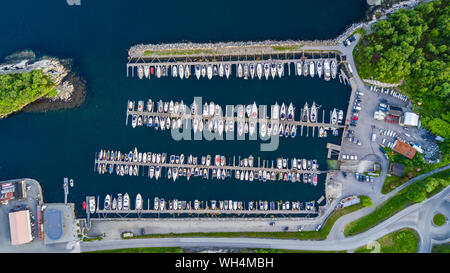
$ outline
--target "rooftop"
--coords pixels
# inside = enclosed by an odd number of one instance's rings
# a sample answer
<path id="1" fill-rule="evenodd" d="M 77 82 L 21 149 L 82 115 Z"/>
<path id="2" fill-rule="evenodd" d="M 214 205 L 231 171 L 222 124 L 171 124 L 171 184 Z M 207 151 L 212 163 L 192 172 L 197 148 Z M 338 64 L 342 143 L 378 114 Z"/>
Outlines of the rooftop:
<path id="1" fill-rule="evenodd" d="M 411 159 L 415 156 L 416 150 L 408 144 L 398 140 L 396 140 L 394 144 L 394 146 L 393 150 L 410 159 Z"/>

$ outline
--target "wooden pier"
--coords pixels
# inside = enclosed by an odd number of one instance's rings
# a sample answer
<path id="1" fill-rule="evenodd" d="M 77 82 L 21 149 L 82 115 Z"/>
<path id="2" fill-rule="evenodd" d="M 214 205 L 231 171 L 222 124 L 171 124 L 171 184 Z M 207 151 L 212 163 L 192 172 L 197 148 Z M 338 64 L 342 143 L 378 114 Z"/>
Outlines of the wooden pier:
<path id="1" fill-rule="evenodd" d="M 102 209 L 104 210 L 97 210 L 96 213 L 101 214 L 242 214 L 249 215 L 253 214 L 257 215 L 272 214 L 317 214 L 317 211 L 309 210 L 227 210 L 221 209 L 223 210 L 217 209 L 214 210 L 210 209 L 204 209 L 192 210 L 194 209 L 186 210 L 144 210 L 114 210 L 110 209 L 108 210 Z"/>

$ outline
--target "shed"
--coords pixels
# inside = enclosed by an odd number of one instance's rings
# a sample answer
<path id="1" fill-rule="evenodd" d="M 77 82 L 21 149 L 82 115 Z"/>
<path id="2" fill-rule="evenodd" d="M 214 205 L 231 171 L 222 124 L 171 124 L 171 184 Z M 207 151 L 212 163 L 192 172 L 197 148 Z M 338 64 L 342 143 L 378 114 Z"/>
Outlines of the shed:
<path id="1" fill-rule="evenodd" d="M 419 122 L 419 116 L 416 114 L 412 112 L 405 112 L 404 116 L 401 122 L 403 125 L 408 126 L 418 126 Z"/>
<path id="2" fill-rule="evenodd" d="M 404 171 L 404 165 L 399 163 L 395 163 L 395 162 L 391 164 L 390 173 L 390 174 L 401 177 L 403 175 Z"/>
<path id="3" fill-rule="evenodd" d="M 32 241 L 31 227 L 29 210 L 18 211 L 9 213 L 10 234 L 11 238 L 11 245 L 18 245 L 28 243 Z"/>

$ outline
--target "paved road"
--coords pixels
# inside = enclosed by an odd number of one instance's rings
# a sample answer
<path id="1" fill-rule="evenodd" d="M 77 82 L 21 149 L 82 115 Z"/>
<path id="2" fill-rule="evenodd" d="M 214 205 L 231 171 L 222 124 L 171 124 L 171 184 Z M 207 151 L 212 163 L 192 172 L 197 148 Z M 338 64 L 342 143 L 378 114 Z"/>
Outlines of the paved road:
<path id="1" fill-rule="evenodd" d="M 441 211 L 445 209 L 448 211 L 450 188 L 447 189 L 420 204 L 416 204 L 396 214 L 392 217 L 373 228 L 365 232 L 355 236 L 339 240 L 309 241 L 278 239 L 238 238 L 163 238 L 118 240 L 98 241 L 86 243 L 81 243 L 80 248 L 81 252 L 109 249 L 147 247 L 174 247 L 176 246 L 185 248 L 200 247 L 249 248 L 267 248 L 286 249 L 309 250 L 352 250 L 362 246 L 396 230 L 406 227 L 416 229 L 422 239 L 419 246 L 419 252 L 430 252 L 431 246 L 432 238 L 448 238 L 450 235 L 450 231 L 447 224 L 442 227 L 437 227 L 427 230 L 430 223 L 429 221 L 436 210 Z"/>

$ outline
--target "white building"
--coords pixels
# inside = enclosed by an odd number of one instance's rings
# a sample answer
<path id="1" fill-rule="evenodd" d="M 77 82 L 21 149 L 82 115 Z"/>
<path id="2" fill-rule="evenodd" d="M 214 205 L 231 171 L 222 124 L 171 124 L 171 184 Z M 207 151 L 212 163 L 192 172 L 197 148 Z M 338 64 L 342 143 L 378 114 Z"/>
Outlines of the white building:
<path id="1" fill-rule="evenodd" d="M 404 115 L 400 121 L 400 124 L 406 126 L 412 126 L 417 127 L 419 124 L 419 116 L 416 114 L 412 112 L 405 112 Z"/>

